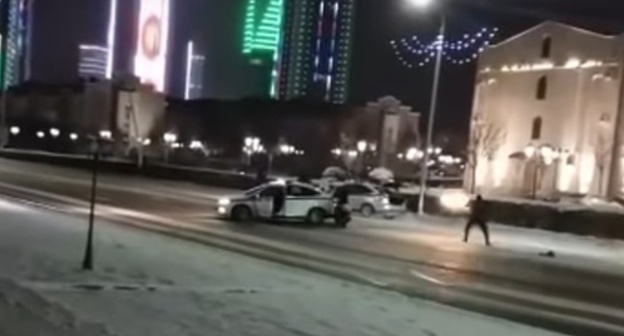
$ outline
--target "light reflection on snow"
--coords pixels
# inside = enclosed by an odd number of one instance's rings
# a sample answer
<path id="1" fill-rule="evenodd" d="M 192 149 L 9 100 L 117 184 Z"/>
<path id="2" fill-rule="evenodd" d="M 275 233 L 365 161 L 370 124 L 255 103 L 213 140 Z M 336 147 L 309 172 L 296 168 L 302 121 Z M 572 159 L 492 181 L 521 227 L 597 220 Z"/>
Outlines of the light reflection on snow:
<path id="1" fill-rule="evenodd" d="M 12 201 L 0 198 L 0 207 L 3 211 L 22 212 L 27 212 L 31 210 L 29 208 L 25 206 Z"/>

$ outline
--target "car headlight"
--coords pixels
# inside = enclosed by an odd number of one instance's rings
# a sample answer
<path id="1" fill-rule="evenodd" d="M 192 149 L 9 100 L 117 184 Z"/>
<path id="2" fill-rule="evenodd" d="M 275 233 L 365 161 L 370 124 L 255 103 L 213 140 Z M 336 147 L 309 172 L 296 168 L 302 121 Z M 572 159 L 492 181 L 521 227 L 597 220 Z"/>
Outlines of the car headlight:
<path id="1" fill-rule="evenodd" d="M 439 199 L 440 203 L 446 210 L 454 212 L 463 212 L 468 209 L 468 205 L 470 201 L 470 196 L 462 190 L 450 190 L 444 192 Z"/>
<path id="2" fill-rule="evenodd" d="M 383 197 L 382 200 L 382 204 L 385 205 L 389 205 L 390 203 L 390 201 L 388 197 Z"/>
<path id="3" fill-rule="evenodd" d="M 221 198 L 223 199 L 219 199 L 218 204 L 218 205 L 223 206 L 228 206 L 231 202 L 232 201 L 228 198 Z"/>

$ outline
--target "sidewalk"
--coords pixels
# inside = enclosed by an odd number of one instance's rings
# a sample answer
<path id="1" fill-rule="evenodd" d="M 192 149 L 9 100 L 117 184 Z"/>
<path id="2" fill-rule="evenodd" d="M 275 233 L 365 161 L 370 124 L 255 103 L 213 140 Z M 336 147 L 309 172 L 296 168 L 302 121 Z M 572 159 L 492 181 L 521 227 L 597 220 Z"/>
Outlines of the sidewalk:
<path id="1" fill-rule="evenodd" d="M 85 240 L 86 220 L 20 205 L 0 199 L 0 277 L 8 280 L 0 280 L 0 334 L 4 336 L 75 335 L 93 336 L 108 335 L 276 335 L 413 335 L 418 336 L 509 335 L 556 335 L 548 332 L 391 293 L 214 249 L 200 245 L 98 221 L 96 228 L 95 272 L 85 273 L 79 270 Z M 19 307 L 41 306 L 43 311 L 15 315 L 15 321 L 41 328 L 24 331 L 2 323 L 6 306 Z M 33 315 L 37 323 L 28 320 Z"/>

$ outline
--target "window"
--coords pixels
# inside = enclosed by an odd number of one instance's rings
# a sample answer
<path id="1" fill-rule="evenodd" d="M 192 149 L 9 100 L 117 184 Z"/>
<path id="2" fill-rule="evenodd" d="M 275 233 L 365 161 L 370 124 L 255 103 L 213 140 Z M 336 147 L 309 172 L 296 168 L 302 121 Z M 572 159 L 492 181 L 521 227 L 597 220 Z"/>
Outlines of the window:
<path id="1" fill-rule="evenodd" d="M 264 198 L 267 197 L 274 197 L 284 192 L 284 190 L 283 192 L 284 187 L 278 186 L 270 186 L 272 187 L 268 187 L 260 192 L 260 196 Z"/>
<path id="2" fill-rule="evenodd" d="M 546 76 L 542 76 L 538 81 L 536 94 L 536 98 L 539 100 L 545 100 L 547 96 L 548 86 L 547 78 Z"/>
<path id="3" fill-rule="evenodd" d="M 353 195 L 365 195 L 372 194 L 374 191 L 363 185 L 353 184 L 348 186 L 347 185 L 347 190 L 348 194 Z"/>
<path id="4" fill-rule="evenodd" d="M 533 120 L 532 127 L 531 136 L 531 140 L 539 140 L 541 137 L 542 122 L 542 118 L 540 117 L 538 117 Z"/>
<path id="5" fill-rule="evenodd" d="M 315 196 L 320 195 L 318 194 L 320 193 L 313 189 L 307 187 L 295 185 L 289 185 L 287 188 L 287 195 L 292 196 L 300 197 Z"/>
<path id="6" fill-rule="evenodd" d="M 549 58 L 551 57 L 552 43 L 552 38 L 549 36 L 545 36 L 542 41 L 541 56 L 543 58 Z"/>

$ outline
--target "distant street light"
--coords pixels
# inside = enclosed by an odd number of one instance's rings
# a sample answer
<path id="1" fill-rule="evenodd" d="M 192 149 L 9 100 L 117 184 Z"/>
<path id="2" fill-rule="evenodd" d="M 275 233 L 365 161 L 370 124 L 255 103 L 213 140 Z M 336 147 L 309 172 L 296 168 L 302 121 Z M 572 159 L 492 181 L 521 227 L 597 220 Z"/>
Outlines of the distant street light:
<path id="1" fill-rule="evenodd" d="M 99 133 L 100 138 L 107 140 L 113 139 L 112 138 L 112 132 L 108 130 L 101 130 Z"/>
<path id="2" fill-rule="evenodd" d="M 36 134 L 37 137 L 41 139 L 45 137 L 45 133 L 42 131 L 38 131 Z"/>
<path id="3" fill-rule="evenodd" d="M 147 139 L 142 139 L 141 144 L 144 146 L 150 146 L 151 144 L 151 139 L 149 138 L 145 138 Z"/>
<path id="4" fill-rule="evenodd" d="M 19 135 L 20 131 L 21 131 L 19 127 L 15 126 L 14 126 L 10 128 L 10 133 L 15 136 L 18 135 Z"/>
<path id="5" fill-rule="evenodd" d="M 78 138 L 78 134 L 76 133 L 72 133 L 70 134 L 70 138 L 72 141 L 76 141 Z"/>
<path id="6" fill-rule="evenodd" d="M 204 147 L 201 141 L 196 140 L 192 140 L 189 146 L 190 149 L 202 149 Z"/>
<path id="7" fill-rule="evenodd" d="M 366 141 L 362 140 L 357 143 L 357 148 L 360 153 L 361 153 L 365 152 L 368 146 L 368 143 Z"/>
<path id="8" fill-rule="evenodd" d="M 163 136 L 164 141 L 168 144 L 170 145 L 176 142 L 178 138 L 177 134 L 168 132 L 170 133 L 165 133 Z"/>
<path id="9" fill-rule="evenodd" d="M 50 128 L 49 132 L 52 137 L 57 138 L 60 134 L 60 130 L 56 128 Z"/>

